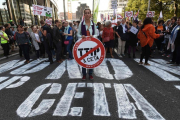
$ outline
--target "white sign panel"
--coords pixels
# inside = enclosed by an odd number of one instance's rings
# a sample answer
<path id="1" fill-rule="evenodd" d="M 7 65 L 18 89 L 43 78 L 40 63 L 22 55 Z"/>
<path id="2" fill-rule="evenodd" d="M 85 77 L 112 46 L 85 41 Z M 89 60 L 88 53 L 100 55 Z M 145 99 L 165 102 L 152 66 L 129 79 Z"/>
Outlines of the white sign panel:
<path id="1" fill-rule="evenodd" d="M 36 15 L 44 16 L 48 17 L 52 17 L 52 8 L 44 6 L 36 5 L 33 4 L 33 14 Z"/>
<path id="2" fill-rule="evenodd" d="M 138 30 L 138 29 L 132 26 L 130 30 L 133 34 L 137 34 Z"/>
<path id="3" fill-rule="evenodd" d="M 126 11 L 125 13 L 125 17 L 131 18 L 132 16 L 133 18 L 133 11 Z"/>
<path id="4" fill-rule="evenodd" d="M 148 11 L 146 17 L 154 17 L 155 13 L 155 11 Z"/>

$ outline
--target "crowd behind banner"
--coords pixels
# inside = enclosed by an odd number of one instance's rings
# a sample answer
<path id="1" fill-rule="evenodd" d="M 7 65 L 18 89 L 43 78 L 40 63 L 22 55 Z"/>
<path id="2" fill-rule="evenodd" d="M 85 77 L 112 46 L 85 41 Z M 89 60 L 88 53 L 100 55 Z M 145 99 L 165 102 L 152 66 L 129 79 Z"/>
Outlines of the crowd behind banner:
<path id="1" fill-rule="evenodd" d="M 153 57 L 153 52 L 158 51 L 161 56 L 167 57 L 173 59 L 167 64 L 180 65 L 180 35 L 179 31 L 180 27 L 179 21 L 180 19 L 176 17 L 172 17 L 166 21 L 163 20 L 159 20 L 157 25 L 151 18 L 147 18 L 143 21 L 134 20 L 131 24 L 131 22 L 125 20 L 127 19 L 122 19 L 122 21 L 118 21 L 116 26 L 112 27 L 111 21 L 107 21 L 103 24 L 99 22 L 96 25 L 97 30 L 98 34 L 98 39 L 104 44 L 107 53 L 109 49 L 111 57 L 114 58 L 113 51 L 117 50 L 117 54 L 120 58 L 125 57 L 126 53 L 129 58 L 136 58 L 136 51 L 141 47 L 142 49 L 139 64 L 143 64 L 142 60 L 145 56 L 145 65 L 150 65 L 148 62 L 149 57 Z M 27 28 L 22 25 L 16 25 L 17 31 L 15 31 L 15 25 L 9 23 L 2 26 L 0 28 L 1 45 L 5 55 L 8 59 L 9 51 L 14 51 L 14 47 L 19 47 L 19 54 L 21 58 L 23 55 L 26 60 L 25 63 L 30 63 L 30 54 L 35 53 L 37 60 L 41 60 L 39 59 L 44 58 L 47 53 L 48 59 L 46 62 L 54 63 L 53 58 L 56 58 L 57 63 L 62 63 L 66 59 L 73 60 L 72 49 L 74 44 L 78 39 L 78 34 L 77 36 L 80 21 L 74 21 L 70 23 L 66 21 L 55 20 L 53 24 L 46 20 L 41 20 L 40 22 L 41 26 L 34 25 L 30 27 L 32 31 L 30 34 L 27 30 Z"/>

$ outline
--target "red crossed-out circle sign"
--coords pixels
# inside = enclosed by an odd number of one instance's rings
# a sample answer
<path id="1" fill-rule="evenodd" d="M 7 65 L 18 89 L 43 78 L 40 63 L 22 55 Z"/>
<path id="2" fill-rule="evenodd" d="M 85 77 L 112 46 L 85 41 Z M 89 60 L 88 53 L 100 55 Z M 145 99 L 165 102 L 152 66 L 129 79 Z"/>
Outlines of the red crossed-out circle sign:
<path id="1" fill-rule="evenodd" d="M 96 67 L 100 65 L 103 61 L 105 57 L 105 49 L 101 41 L 96 38 L 85 37 L 87 38 L 80 39 L 76 42 L 73 48 L 73 54 L 74 58 L 79 65 L 85 68 L 91 69 Z"/>
<path id="2" fill-rule="evenodd" d="M 126 17 L 132 17 L 132 14 L 134 14 L 130 11 L 128 11 L 124 14 L 126 14 Z"/>
<path id="3" fill-rule="evenodd" d="M 147 13 L 147 17 L 154 17 L 154 11 L 148 11 Z"/>

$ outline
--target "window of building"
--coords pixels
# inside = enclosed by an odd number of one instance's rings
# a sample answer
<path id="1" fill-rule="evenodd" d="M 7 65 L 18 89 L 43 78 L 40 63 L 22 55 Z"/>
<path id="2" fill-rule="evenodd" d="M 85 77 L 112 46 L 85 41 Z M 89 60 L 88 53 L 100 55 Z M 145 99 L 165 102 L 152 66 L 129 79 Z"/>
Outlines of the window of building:
<path id="1" fill-rule="evenodd" d="M 9 13 L 7 5 L 6 0 L 0 0 L 0 25 L 7 24 L 5 23 L 9 22 Z"/>

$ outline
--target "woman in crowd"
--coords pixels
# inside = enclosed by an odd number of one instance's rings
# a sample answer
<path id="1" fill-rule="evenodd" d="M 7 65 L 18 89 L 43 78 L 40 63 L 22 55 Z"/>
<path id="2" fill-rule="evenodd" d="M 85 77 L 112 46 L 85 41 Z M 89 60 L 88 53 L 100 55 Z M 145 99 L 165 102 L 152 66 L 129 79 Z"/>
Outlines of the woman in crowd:
<path id="1" fill-rule="evenodd" d="M 133 58 L 135 58 L 136 47 L 137 45 L 138 40 L 137 35 L 138 32 L 135 34 L 131 32 L 129 32 L 129 38 L 130 36 L 128 43 L 129 47 L 128 45 L 128 54 L 130 59 L 131 57 L 131 48 L 133 51 Z M 133 27 L 137 29 L 138 29 L 138 21 L 133 21 Z"/>
<path id="2" fill-rule="evenodd" d="M 72 28 L 69 26 L 67 20 L 65 23 L 65 32 L 64 30 L 65 39 L 66 43 L 67 41 L 66 46 L 66 50 L 67 50 L 69 54 L 69 59 L 68 57 L 69 60 L 73 59 L 72 52 L 71 51 L 71 47 L 73 40 L 73 36 L 72 38 L 73 33 Z"/>
<path id="3" fill-rule="evenodd" d="M 171 65 L 174 66 L 179 66 L 180 64 L 180 16 L 177 20 L 177 24 L 172 31 L 172 33 L 170 41 L 172 44 L 173 45 L 175 46 L 171 48 L 174 53 L 174 50 L 176 55 L 175 60 L 175 64 Z"/>
<path id="4" fill-rule="evenodd" d="M 45 48 L 43 43 L 44 41 L 43 36 L 41 31 L 41 27 L 39 27 L 38 30 L 38 34 L 40 38 L 41 43 L 40 46 L 40 53 L 43 58 L 45 58 Z"/>
<path id="5" fill-rule="evenodd" d="M 96 26 L 92 20 L 91 22 L 91 10 L 89 9 L 85 9 L 84 12 L 84 18 L 85 18 L 79 25 L 78 33 L 77 35 L 79 39 L 81 38 L 85 38 L 87 36 L 93 37 L 97 38 L 97 31 Z M 86 80 L 86 68 L 83 68 L 82 66 L 82 71 L 83 75 L 82 80 Z M 93 69 L 89 69 L 89 79 L 92 80 L 93 80 L 93 75 L 92 77 L 93 71 Z"/>
<path id="6" fill-rule="evenodd" d="M 1 45 L 4 51 L 4 55 L 7 59 L 8 58 L 9 52 L 9 42 L 8 44 L 9 40 L 8 36 L 5 32 L 5 27 L 4 26 L 0 26 L 0 31 L 1 35 L 0 33 L 1 41 Z"/>
<path id="7" fill-rule="evenodd" d="M 142 62 L 145 55 L 145 64 L 143 65 L 151 65 L 148 62 L 149 57 L 150 53 L 150 49 L 152 46 L 155 38 L 156 39 L 160 37 L 160 35 L 163 36 L 162 32 L 161 34 L 156 34 L 155 31 L 155 27 L 154 29 L 152 18 L 147 17 L 143 22 L 143 24 L 138 34 L 138 38 L 140 39 L 141 47 L 142 47 L 142 51 L 139 64 L 143 64 L 143 62 Z"/>
<path id="8" fill-rule="evenodd" d="M 5 29 L 5 32 L 8 36 L 9 40 L 9 44 L 11 47 L 11 52 L 15 51 L 14 50 L 14 41 L 12 31 L 10 29 L 11 25 L 9 23 L 4 25 Z"/>
<path id="9" fill-rule="evenodd" d="M 17 30 L 18 28 L 18 32 L 16 34 L 16 41 L 18 45 L 19 45 L 23 52 L 24 56 L 26 60 L 25 62 L 26 64 L 30 62 L 29 59 L 30 61 L 29 50 L 29 40 L 28 35 L 25 31 L 24 33 L 24 29 L 23 26 L 19 25 L 18 24 Z"/>
<path id="10" fill-rule="evenodd" d="M 34 26 L 32 30 L 33 30 L 30 35 L 32 40 L 32 42 L 35 48 L 36 52 L 37 59 L 39 60 L 40 56 L 40 51 L 41 41 L 39 36 L 38 31 L 36 26 Z"/>
<path id="11" fill-rule="evenodd" d="M 164 22 L 163 20 L 159 20 L 158 22 L 158 26 L 154 28 L 156 29 L 156 34 L 160 34 L 164 32 L 165 30 L 165 26 L 163 26 Z M 162 53 L 162 42 L 164 41 L 164 37 L 160 37 L 160 38 L 155 39 L 155 42 L 158 49 L 158 51 Z"/>
<path id="12" fill-rule="evenodd" d="M 173 35 L 172 32 L 175 27 L 177 24 L 176 25 L 177 17 L 172 17 L 171 19 L 171 23 L 168 33 L 170 36 L 171 37 Z M 176 60 L 176 49 L 170 54 L 172 54 L 172 58 L 170 62 L 166 63 L 169 64 L 174 64 Z M 168 45 L 168 49 L 170 49 L 170 44 L 173 44 L 169 42 L 172 40 L 170 38 Z M 171 49 L 172 49 L 172 48 L 171 47 Z"/>
<path id="13" fill-rule="evenodd" d="M 112 25 L 111 22 L 112 21 L 106 21 L 105 23 L 105 27 L 102 34 L 102 42 L 105 43 L 105 44 L 106 53 L 109 47 L 110 53 L 112 58 L 114 58 L 113 54 L 111 53 L 113 53 L 113 49 L 112 49 L 114 46 L 114 32 L 112 27 L 110 26 Z"/>
<path id="14" fill-rule="evenodd" d="M 102 42 L 102 36 L 104 28 L 104 26 L 105 25 L 101 24 L 99 30 L 99 36 L 98 37 L 101 42 Z"/>
<path id="15" fill-rule="evenodd" d="M 166 33 L 169 31 L 171 21 L 169 18 L 165 23 L 165 34 L 163 43 L 161 43 L 165 46 L 163 47 L 164 49 L 164 54 L 161 56 L 166 56 L 167 54 L 167 57 L 170 57 L 170 53 L 168 49 L 167 51 L 167 47 L 169 40 L 170 35 Z"/>

